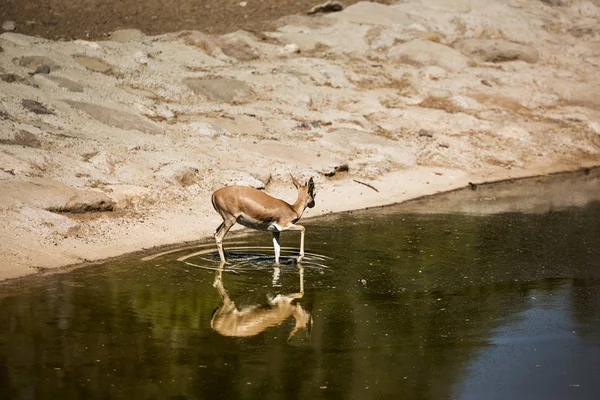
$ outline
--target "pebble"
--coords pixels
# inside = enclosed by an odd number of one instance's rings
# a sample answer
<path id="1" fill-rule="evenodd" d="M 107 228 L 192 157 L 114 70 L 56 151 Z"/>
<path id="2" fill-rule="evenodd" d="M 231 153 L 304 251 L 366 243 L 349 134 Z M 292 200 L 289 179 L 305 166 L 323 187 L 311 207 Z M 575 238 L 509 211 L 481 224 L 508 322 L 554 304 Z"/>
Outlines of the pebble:
<path id="1" fill-rule="evenodd" d="M 137 51 L 133 56 L 135 61 L 140 64 L 144 65 L 148 65 L 149 64 L 149 60 L 148 55 L 141 51 Z"/>
<path id="2" fill-rule="evenodd" d="M 51 70 L 50 66 L 44 64 L 36 68 L 36 70 L 32 73 L 29 74 L 32 76 L 38 74 L 50 74 Z"/>
<path id="3" fill-rule="evenodd" d="M 13 31 L 16 29 L 16 25 L 15 21 L 9 20 L 5 20 L 2 25 L 2 29 L 5 31 Z"/>
<path id="4" fill-rule="evenodd" d="M 292 43 L 286 45 L 280 49 L 280 53 L 284 55 L 289 55 L 297 53 L 301 52 L 300 51 L 299 46 L 294 43 Z"/>
<path id="5" fill-rule="evenodd" d="M 344 5 L 338 1 L 328 1 L 324 3 L 316 6 L 315 6 L 308 11 L 307 14 L 312 15 L 312 14 L 338 12 L 343 10 L 344 9 Z"/>

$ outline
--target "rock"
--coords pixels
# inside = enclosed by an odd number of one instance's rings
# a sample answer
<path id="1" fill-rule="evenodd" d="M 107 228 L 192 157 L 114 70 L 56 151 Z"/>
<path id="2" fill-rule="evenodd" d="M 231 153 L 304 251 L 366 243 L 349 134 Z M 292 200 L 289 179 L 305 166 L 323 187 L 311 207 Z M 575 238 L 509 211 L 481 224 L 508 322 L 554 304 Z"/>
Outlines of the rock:
<path id="1" fill-rule="evenodd" d="M 136 29 L 123 29 L 121 30 L 116 30 L 110 34 L 110 40 L 118 42 L 141 42 L 144 35 L 140 30 Z"/>
<path id="2" fill-rule="evenodd" d="M 481 62 L 491 62 L 495 63 L 502 62 L 520 60 L 530 63 L 536 63 L 539 58 L 539 52 L 533 47 L 512 42 L 502 39 L 465 39 L 456 43 L 454 47 L 459 50 L 463 54 Z"/>
<path id="3" fill-rule="evenodd" d="M 59 86 L 71 92 L 84 92 L 84 86 L 67 78 L 62 77 L 54 75 L 46 75 L 43 77 L 53 82 Z"/>
<path id="4" fill-rule="evenodd" d="M 438 66 L 450 71 L 458 71 L 468 67 L 469 59 L 459 52 L 447 46 L 437 43 L 422 39 L 416 39 L 411 41 L 393 46 L 388 52 L 388 58 L 396 63 L 411 64 L 417 66 L 429 66 L 433 65 Z"/>
<path id="5" fill-rule="evenodd" d="M 228 36 L 215 37 L 198 31 L 183 31 L 175 37 L 184 38 L 185 44 L 192 45 L 201 49 L 210 56 L 231 61 L 234 59 L 241 61 L 247 61 L 259 58 L 258 52 L 244 39 Z M 247 36 L 251 36 L 249 33 Z"/>
<path id="6" fill-rule="evenodd" d="M 37 74 L 41 74 L 45 75 L 50 74 L 51 69 L 50 68 L 48 65 L 43 65 L 39 67 L 32 73 L 29 74 L 32 76 Z"/>
<path id="7" fill-rule="evenodd" d="M 137 130 L 144 133 L 153 134 L 162 134 L 162 129 L 150 122 L 145 120 L 138 116 L 126 111 L 105 107 L 90 103 L 65 100 L 65 102 L 74 108 L 82 111 L 89 115 L 92 118 L 102 123 L 125 130 Z"/>
<path id="8" fill-rule="evenodd" d="M 337 1 L 333 1 L 331 0 L 326 2 L 319 5 L 315 6 L 308 11 L 307 14 L 310 15 L 320 13 L 325 13 L 338 12 L 344 10 L 344 6 L 341 2 Z"/>
<path id="9" fill-rule="evenodd" d="M 53 207 L 47 209 L 48 211 L 66 213 L 85 213 L 92 212 L 113 211 L 114 207 L 114 202 L 109 197 L 102 193 L 94 192 L 82 192 L 70 198 L 64 205 Z"/>
<path id="10" fill-rule="evenodd" d="M 424 129 L 420 129 L 418 133 L 418 136 L 421 137 L 433 137 L 433 134 L 429 131 Z"/>
<path id="11" fill-rule="evenodd" d="M 16 22 L 11 20 L 7 20 L 3 22 L 2 27 L 3 30 L 6 31 L 12 32 L 13 31 L 16 29 Z"/>
<path id="12" fill-rule="evenodd" d="M 259 54 L 246 42 L 240 39 L 231 38 L 227 37 L 221 37 L 215 43 L 220 47 L 221 50 L 226 56 L 234 58 L 240 61 L 246 61 L 253 60 L 259 58 Z"/>
<path id="13" fill-rule="evenodd" d="M 0 139 L 0 144 L 17 145 L 26 147 L 37 148 L 41 148 L 41 143 L 34 134 L 24 130 L 20 130 L 20 131 L 16 133 L 13 139 Z"/>
<path id="14" fill-rule="evenodd" d="M 8 207 L 23 204 L 44 209 L 53 212 L 80 213 L 96 211 L 112 211 L 114 207 L 114 202 L 106 195 L 100 192 L 80 190 L 56 181 L 41 179 L 33 179 L 25 181 L 0 181 L 0 193 L 4 194 L 0 198 L 0 207 Z"/>
<path id="15" fill-rule="evenodd" d="M 76 62 L 85 68 L 91 71 L 100 73 L 107 74 L 111 72 L 113 67 L 101 59 L 93 57 L 89 57 L 84 55 L 74 55 L 73 58 Z"/>
<path id="16" fill-rule="evenodd" d="M 245 103 L 253 99 L 254 93 L 250 87 L 245 83 L 232 78 L 216 78 L 212 79 L 200 78 L 189 78 L 184 80 L 184 83 L 194 92 L 202 95 L 213 101 L 217 101 L 236 104 Z"/>
<path id="17" fill-rule="evenodd" d="M 34 113 L 39 115 L 50 114 L 54 114 L 54 112 L 50 110 L 38 101 L 27 99 L 23 99 L 21 103 L 23 107 Z"/>
<path id="18" fill-rule="evenodd" d="M 98 43 L 84 40 L 78 39 L 73 42 L 73 43 L 87 47 L 95 50 L 99 50 L 100 49 L 100 45 Z"/>
<path id="19" fill-rule="evenodd" d="M 41 39 L 35 37 L 11 32 L 5 32 L 0 35 L 0 39 L 11 43 L 14 45 L 22 47 L 30 47 Z"/>
<path id="20" fill-rule="evenodd" d="M 136 51 L 138 52 L 134 53 L 133 57 L 136 62 L 143 65 L 148 65 L 149 63 L 149 58 L 147 54 L 141 51 Z"/>
<path id="21" fill-rule="evenodd" d="M 288 55 L 300 53 L 300 51 L 299 46 L 293 43 L 285 45 L 281 49 L 280 47 L 279 53 L 283 55 Z"/>
<path id="22" fill-rule="evenodd" d="M 40 68 L 44 66 L 48 67 L 50 71 L 54 71 L 58 69 L 58 67 L 54 60 L 44 56 L 25 56 L 20 58 L 19 59 L 19 65 L 23 67 L 27 68 L 33 71 L 37 71 L 39 67 Z"/>

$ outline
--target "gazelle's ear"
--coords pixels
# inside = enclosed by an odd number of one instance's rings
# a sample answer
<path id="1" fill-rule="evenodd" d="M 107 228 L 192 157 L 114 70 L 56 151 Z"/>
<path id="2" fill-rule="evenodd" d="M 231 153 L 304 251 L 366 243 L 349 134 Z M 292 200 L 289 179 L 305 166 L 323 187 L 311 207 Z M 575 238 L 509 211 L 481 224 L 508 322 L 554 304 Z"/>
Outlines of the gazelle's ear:
<path id="1" fill-rule="evenodd" d="M 312 177 L 311 177 L 308 182 L 308 187 L 309 193 L 312 193 L 314 190 L 314 182 Z"/>
<path id="2" fill-rule="evenodd" d="M 297 189 L 298 188 L 302 185 L 293 177 L 294 176 L 290 174 L 291 177 L 294 185 Z"/>

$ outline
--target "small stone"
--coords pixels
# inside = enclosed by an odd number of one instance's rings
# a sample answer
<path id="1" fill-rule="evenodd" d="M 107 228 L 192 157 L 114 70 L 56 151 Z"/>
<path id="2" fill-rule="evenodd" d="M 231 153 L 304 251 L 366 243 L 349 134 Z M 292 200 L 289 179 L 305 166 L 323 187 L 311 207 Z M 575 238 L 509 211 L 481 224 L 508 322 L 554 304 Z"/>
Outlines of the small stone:
<path id="1" fill-rule="evenodd" d="M 325 13 L 338 12 L 343 10 L 344 6 L 341 2 L 337 1 L 331 1 L 331 0 L 326 2 L 319 5 L 315 6 L 308 11 L 307 14 L 310 15 L 320 13 Z"/>
<path id="2" fill-rule="evenodd" d="M 248 61 L 253 60 L 259 58 L 259 55 L 256 50 L 249 45 L 246 41 L 240 39 L 225 37 L 221 37 L 216 42 L 224 54 L 229 57 L 232 57 L 240 61 Z"/>
<path id="3" fill-rule="evenodd" d="M 5 31 L 14 31 L 16 28 L 16 22 L 11 20 L 7 20 L 3 22 L 2 29 Z"/>
<path id="4" fill-rule="evenodd" d="M 280 54 L 286 55 L 297 54 L 295 53 L 300 53 L 300 49 L 298 45 L 294 43 L 291 43 L 286 45 L 279 50 Z"/>
<path id="5" fill-rule="evenodd" d="M 141 51 L 137 51 L 133 56 L 135 61 L 140 64 L 144 65 L 148 65 L 149 61 L 148 55 Z"/>
<path id="6" fill-rule="evenodd" d="M 206 96 L 209 100 L 237 104 L 245 103 L 251 101 L 254 97 L 254 93 L 249 85 L 244 82 L 230 78 L 215 78 L 211 79 L 195 78 L 188 78 L 183 81 L 190 89 L 196 93 Z"/>
<path id="7" fill-rule="evenodd" d="M 424 129 L 420 129 L 418 133 L 419 137 L 433 137 L 433 134 L 429 131 Z"/>
<path id="8" fill-rule="evenodd" d="M 44 75 L 50 74 L 51 70 L 50 66 L 46 65 L 41 65 L 32 73 L 29 74 L 32 76 L 38 74 L 46 74 Z"/>
<path id="9" fill-rule="evenodd" d="M 102 60 L 98 58 L 85 56 L 86 55 L 74 55 L 73 57 L 76 62 L 87 69 L 91 71 L 96 72 L 107 74 L 111 72 L 112 66 Z"/>

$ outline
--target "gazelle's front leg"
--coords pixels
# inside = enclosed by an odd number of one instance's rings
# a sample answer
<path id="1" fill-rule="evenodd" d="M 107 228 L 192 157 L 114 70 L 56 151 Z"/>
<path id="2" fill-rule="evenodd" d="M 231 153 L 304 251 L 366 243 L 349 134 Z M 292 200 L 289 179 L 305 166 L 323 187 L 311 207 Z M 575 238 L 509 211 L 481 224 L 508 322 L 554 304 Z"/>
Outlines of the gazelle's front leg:
<path id="1" fill-rule="evenodd" d="M 301 234 L 300 241 L 300 252 L 296 262 L 300 262 L 304 256 L 304 242 L 305 230 L 304 226 L 291 224 L 290 225 L 286 227 L 286 230 L 296 231 L 300 231 L 300 236 Z"/>
<path id="2" fill-rule="evenodd" d="M 273 239 L 273 244 L 275 255 L 275 264 L 279 265 L 280 253 L 280 242 L 279 244 L 280 232 L 278 231 L 274 231 L 273 233 L 272 231 Z"/>

